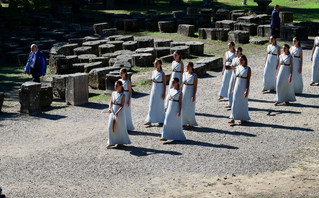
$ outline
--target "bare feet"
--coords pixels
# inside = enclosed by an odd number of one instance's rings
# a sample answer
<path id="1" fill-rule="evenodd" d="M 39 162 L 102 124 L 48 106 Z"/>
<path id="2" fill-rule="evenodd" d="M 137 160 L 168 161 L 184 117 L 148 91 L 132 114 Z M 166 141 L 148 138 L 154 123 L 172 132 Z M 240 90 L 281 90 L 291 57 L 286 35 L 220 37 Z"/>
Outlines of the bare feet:
<path id="1" fill-rule="evenodd" d="M 315 84 L 315 82 L 311 82 L 310 85 L 311 86 Z"/>
<path id="2" fill-rule="evenodd" d="M 291 103 L 287 102 L 284 102 L 285 105 L 289 105 Z"/>
<path id="3" fill-rule="evenodd" d="M 107 145 L 106 148 L 110 148 L 114 146 L 115 145 Z"/>
<path id="4" fill-rule="evenodd" d="M 223 108 L 230 108 L 232 107 L 228 105 Z"/>
<path id="5" fill-rule="evenodd" d="M 163 138 L 161 138 L 160 141 L 167 141 L 167 139 Z"/>
<path id="6" fill-rule="evenodd" d="M 219 101 L 223 99 L 225 97 L 219 96 L 219 98 L 217 100 Z"/>
<path id="7" fill-rule="evenodd" d="M 266 92 L 266 90 L 262 90 L 262 93 Z"/>
<path id="8" fill-rule="evenodd" d="M 151 124 L 151 122 L 148 122 L 144 123 L 144 125 L 150 126 Z"/>
<path id="9" fill-rule="evenodd" d="M 270 93 L 275 93 L 275 90 L 270 90 Z"/>
<path id="10" fill-rule="evenodd" d="M 118 144 L 117 146 L 118 148 L 125 147 L 123 144 Z"/>
<path id="11" fill-rule="evenodd" d="M 274 105 L 277 106 L 281 103 L 278 102 L 275 102 Z"/>
<path id="12" fill-rule="evenodd" d="M 243 124 L 243 122 L 245 121 L 241 120 L 237 123 L 242 124 Z"/>
<path id="13" fill-rule="evenodd" d="M 232 120 L 228 122 L 230 124 L 234 124 L 235 122 L 236 121 Z"/>

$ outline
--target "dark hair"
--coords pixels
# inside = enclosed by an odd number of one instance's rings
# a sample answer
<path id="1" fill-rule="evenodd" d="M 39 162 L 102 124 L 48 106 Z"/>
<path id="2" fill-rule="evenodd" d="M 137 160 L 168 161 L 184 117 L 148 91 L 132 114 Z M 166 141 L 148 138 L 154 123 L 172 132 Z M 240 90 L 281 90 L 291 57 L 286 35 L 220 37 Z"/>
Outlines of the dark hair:
<path id="1" fill-rule="evenodd" d="M 181 61 L 182 57 L 181 53 L 178 51 L 173 52 L 179 55 L 179 61 Z"/>
<path id="2" fill-rule="evenodd" d="M 293 39 L 294 39 L 298 42 L 298 46 L 301 47 L 301 43 L 298 37 L 294 37 Z"/>
<path id="3" fill-rule="evenodd" d="M 178 88 L 176 89 L 180 90 L 179 82 L 179 78 L 175 78 L 177 77 L 173 78 L 173 82 L 174 80 L 177 84 L 178 82 Z"/>
<path id="4" fill-rule="evenodd" d="M 161 59 L 157 58 L 156 58 L 154 62 L 155 63 L 157 63 L 157 61 L 160 65 L 160 69 L 162 72 L 162 63 Z"/>
<path id="5" fill-rule="evenodd" d="M 285 46 L 288 50 L 288 54 L 290 54 L 290 50 L 289 52 L 290 46 L 288 44 L 284 44 L 284 48 Z"/>
<path id="6" fill-rule="evenodd" d="M 277 39 L 275 35 L 271 35 L 270 38 L 271 36 L 274 40 L 275 39 L 275 45 L 277 45 L 277 40 L 276 39 Z"/>
<path id="7" fill-rule="evenodd" d="M 240 47 L 238 47 L 237 50 L 239 50 L 241 53 L 243 49 Z"/>
<path id="8" fill-rule="evenodd" d="M 248 65 L 248 61 L 246 56 L 244 54 L 243 56 L 242 54 L 241 59 L 244 59 L 246 63 L 246 67 Z"/>
<path id="9" fill-rule="evenodd" d="M 121 86 L 121 92 L 124 92 L 123 84 L 122 81 L 118 80 L 114 83 L 116 84 L 120 86 Z"/>
<path id="10" fill-rule="evenodd" d="M 126 78 L 128 79 L 128 73 L 126 68 L 122 68 L 121 70 L 120 68 L 120 73 L 123 72 L 124 73 Z"/>
<path id="11" fill-rule="evenodd" d="M 193 62 L 188 62 L 188 65 L 192 68 L 192 72 L 194 72 L 194 66 Z"/>
<path id="12" fill-rule="evenodd" d="M 277 3 L 274 7 L 275 9 L 279 7 L 280 7 Z"/>

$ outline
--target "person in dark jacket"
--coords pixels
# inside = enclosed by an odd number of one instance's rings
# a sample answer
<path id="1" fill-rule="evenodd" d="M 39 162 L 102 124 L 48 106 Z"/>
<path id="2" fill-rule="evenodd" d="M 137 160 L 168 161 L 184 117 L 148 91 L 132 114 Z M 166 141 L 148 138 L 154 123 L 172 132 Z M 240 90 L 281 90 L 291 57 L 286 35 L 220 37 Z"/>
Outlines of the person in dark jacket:
<path id="1" fill-rule="evenodd" d="M 39 82 L 40 84 L 40 77 L 45 75 L 46 73 L 46 65 L 47 65 L 45 56 L 43 52 L 39 50 L 36 44 L 32 44 L 30 48 L 31 48 L 31 51 L 29 55 L 28 61 L 25 68 L 24 73 L 27 74 L 27 73 L 32 75 L 32 81 L 35 82 Z"/>
<path id="2" fill-rule="evenodd" d="M 271 35 L 276 36 L 276 38 L 280 37 L 279 32 L 280 28 L 280 24 L 279 9 L 280 9 L 279 5 L 275 5 L 274 8 L 273 13 L 272 11 L 271 27 Z"/>

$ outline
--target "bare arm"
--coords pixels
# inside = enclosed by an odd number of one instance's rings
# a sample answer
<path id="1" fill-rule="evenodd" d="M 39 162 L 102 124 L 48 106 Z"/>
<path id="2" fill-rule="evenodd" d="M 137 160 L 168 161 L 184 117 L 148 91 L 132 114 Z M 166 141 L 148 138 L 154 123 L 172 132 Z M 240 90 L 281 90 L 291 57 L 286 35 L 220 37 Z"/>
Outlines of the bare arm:
<path id="1" fill-rule="evenodd" d="M 231 92 L 233 96 L 234 88 L 236 83 L 237 77 L 237 75 L 235 75 L 235 78 L 233 83 L 232 92 Z"/>
<path id="2" fill-rule="evenodd" d="M 316 42 L 315 44 L 316 39 L 315 38 L 314 43 L 311 56 L 311 61 L 313 61 L 313 56 L 316 46 Z"/>
<path id="3" fill-rule="evenodd" d="M 113 100 L 113 96 L 111 96 L 111 99 L 109 103 L 109 107 L 108 112 L 111 113 L 112 113 Z"/>
<path id="4" fill-rule="evenodd" d="M 128 84 L 129 96 L 129 98 L 127 104 L 127 106 L 130 106 L 131 98 L 132 94 L 132 90 L 131 83 L 129 80 Z"/>
<path id="5" fill-rule="evenodd" d="M 164 71 L 162 75 L 163 83 L 163 90 L 164 88 L 163 97 L 162 95 L 163 100 L 165 100 L 166 92 L 166 77 Z"/>
<path id="6" fill-rule="evenodd" d="M 280 56 L 281 52 L 280 47 L 278 47 L 277 58 L 278 56 L 278 63 L 276 67 L 277 69 L 280 64 L 279 61 L 280 60 Z"/>
<path id="7" fill-rule="evenodd" d="M 223 76 L 224 74 L 224 72 L 226 68 L 226 63 L 227 59 L 226 54 L 225 52 L 225 60 L 223 65 L 222 74 Z"/>
<path id="8" fill-rule="evenodd" d="M 290 84 L 292 80 L 293 70 L 293 59 L 291 56 L 290 58 L 291 70 L 290 75 L 288 81 Z"/>
<path id="9" fill-rule="evenodd" d="M 181 72 L 183 76 L 184 70 L 184 65 L 185 64 L 181 63 Z"/>
<path id="10" fill-rule="evenodd" d="M 182 103 L 183 93 L 181 92 L 179 96 L 179 110 L 178 117 L 180 117 L 182 108 Z"/>
<path id="11" fill-rule="evenodd" d="M 194 90 L 192 100 L 193 103 L 196 99 L 197 88 L 198 80 L 197 75 L 195 75 L 194 80 Z"/>
<path id="12" fill-rule="evenodd" d="M 183 84 L 184 80 L 184 74 L 182 75 L 181 88 L 179 89 L 183 90 L 184 82 Z"/>
<path id="13" fill-rule="evenodd" d="M 268 55 L 268 47 L 267 45 L 267 50 L 266 55 L 264 67 L 265 67 L 267 61 Z"/>
<path id="14" fill-rule="evenodd" d="M 125 104 L 125 95 L 123 95 L 122 98 L 121 102 L 121 106 L 115 114 L 115 116 L 119 116 L 117 115 L 122 111 Z"/>
<path id="15" fill-rule="evenodd" d="M 249 92 L 250 85 L 251 73 L 251 68 L 249 68 L 247 78 L 247 84 L 246 89 L 244 93 L 244 97 L 246 98 L 248 96 Z"/>
<path id="16" fill-rule="evenodd" d="M 302 73 L 303 59 L 303 52 L 301 48 L 300 53 L 300 67 L 298 72 L 301 73 Z"/>

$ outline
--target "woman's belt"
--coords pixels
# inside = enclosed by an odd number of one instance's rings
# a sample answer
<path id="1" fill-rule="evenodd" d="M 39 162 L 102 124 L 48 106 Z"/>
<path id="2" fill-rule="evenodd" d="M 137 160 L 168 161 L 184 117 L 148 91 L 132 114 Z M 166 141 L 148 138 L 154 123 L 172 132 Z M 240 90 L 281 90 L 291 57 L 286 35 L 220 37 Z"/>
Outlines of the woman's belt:
<path id="1" fill-rule="evenodd" d="M 160 81 L 152 80 L 152 82 L 157 83 L 163 83 L 163 81 Z"/>
<path id="2" fill-rule="evenodd" d="M 179 100 L 172 99 L 168 99 L 170 100 L 168 101 L 179 102 Z"/>
<path id="3" fill-rule="evenodd" d="M 129 92 L 129 90 L 124 90 L 124 92 Z"/>
<path id="4" fill-rule="evenodd" d="M 227 70 L 231 70 L 232 68 L 232 66 L 225 66 L 226 71 Z"/>
<path id="5" fill-rule="evenodd" d="M 240 78 L 247 79 L 247 77 L 239 76 L 236 77 Z"/>
<path id="6" fill-rule="evenodd" d="M 121 104 L 115 103 L 114 104 L 114 105 L 118 105 L 121 106 Z"/>
<path id="7" fill-rule="evenodd" d="M 181 73 L 181 71 L 176 71 L 172 70 L 174 71 L 172 72 Z"/>
<path id="8" fill-rule="evenodd" d="M 189 84 L 184 82 L 183 84 L 186 85 L 190 85 L 191 86 L 195 84 Z"/>
<path id="9" fill-rule="evenodd" d="M 268 53 L 268 54 L 273 55 L 278 55 L 273 53 Z"/>
<path id="10" fill-rule="evenodd" d="M 300 56 L 294 56 L 294 58 L 300 58 Z"/>
<path id="11" fill-rule="evenodd" d="M 290 64 L 280 64 L 286 66 L 290 66 Z"/>

